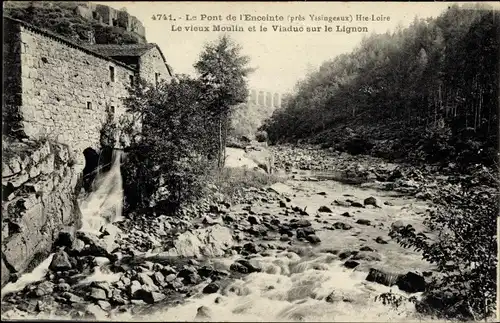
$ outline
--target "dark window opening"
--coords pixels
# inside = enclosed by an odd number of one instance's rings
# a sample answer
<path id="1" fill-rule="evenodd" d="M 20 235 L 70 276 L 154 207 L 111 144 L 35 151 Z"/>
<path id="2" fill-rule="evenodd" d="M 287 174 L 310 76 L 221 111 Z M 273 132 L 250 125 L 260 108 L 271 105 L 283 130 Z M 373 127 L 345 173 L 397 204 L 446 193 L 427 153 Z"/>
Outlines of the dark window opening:
<path id="1" fill-rule="evenodd" d="M 134 84 L 134 77 L 135 76 L 131 75 L 129 77 L 130 82 L 130 86 L 133 86 Z"/>
<path id="2" fill-rule="evenodd" d="M 87 102 L 87 109 L 92 109 L 92 103 L 91 102 Z"/>
<path id="3" fill-rule="evenodd" d="M 110 74 L 110 78 L 111 82 L 114 82 L 115 80 L 115 70 L 113 66 L 110 66 L 109 69 Z"/>
<path id="4" fill-rule="evenodd" d="M 159 80 L 160 74 L 161 73 L 155 73 L 155 81 L 156 87 L 158 87 L 160 79 Z"/>
<path id="5" fill-rule="evenodd" d="M 110 118 L 114 118 L 115 110 L 115 106 L 107 106 L 106 109 L 106 111 L 108 115 Z"/>
<path id="6" fill-rule="evenodd" d="M 83 187 L 86 192 L 90 192 L 92 187 L 92 183 L 97 173 L 97 169 L 99 164 L 99 154 L 92 148 L 88 146 L 83 152 L 85 159 L 85 167 L 83 170 Z"/>

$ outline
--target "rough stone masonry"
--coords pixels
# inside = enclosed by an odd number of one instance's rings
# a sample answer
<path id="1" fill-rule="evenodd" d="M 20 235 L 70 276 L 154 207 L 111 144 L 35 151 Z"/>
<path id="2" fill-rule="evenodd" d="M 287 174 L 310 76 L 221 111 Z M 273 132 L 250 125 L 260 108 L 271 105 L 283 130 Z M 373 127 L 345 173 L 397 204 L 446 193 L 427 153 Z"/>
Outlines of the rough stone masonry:
<path id="1" fill-rule="evenodd" d="M 5 154 L 2 163 L 3 206 L 2 219 L 2 288 L 12 273 L 20 273 L 40 262 L 41 255 L 50 251 L 52 243 L 59 231 L 66 226 L 77 228 L 79 210 L 76 201 L 79 179 L 85 166 L 84 150 L 88 147 L 99 151 L 101 130 L 109 115 L 116 118 L 126 113 L 122 101 L 128 94 L 127 88 L 133 85 L 138 76 L 152 82 L 172 77 L 170 71 L 158 46 L 148 46 L 145 51 L 132 53 L 122 61 L 118 58 L 107 56 L 30 25 L 22 21 L 4 17 L 4 73 L 5 85 L 3 117 Z M 126 54 L 132 45 L 123 45 L 123 50 Z M 125 64 L 135 60 L 136 64 Z"/>

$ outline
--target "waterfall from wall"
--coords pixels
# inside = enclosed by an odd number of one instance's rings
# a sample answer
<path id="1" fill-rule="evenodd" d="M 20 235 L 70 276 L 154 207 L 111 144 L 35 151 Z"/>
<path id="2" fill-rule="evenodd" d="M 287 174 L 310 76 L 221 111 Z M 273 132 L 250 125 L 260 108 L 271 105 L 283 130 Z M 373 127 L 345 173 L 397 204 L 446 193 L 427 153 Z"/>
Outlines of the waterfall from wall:
<path id="1" fill-rule="evenodd" d="M 102 226 L 107 226 L 108 224 L 122 220 L 123 192 L 121 170 L 121 163 L 122 151 L 118 150 L 113 150 L 111 165 L 110 171 L 104 173 L 99 171 L 92 186 L 92 190 L 88 196 L 80 202 L 80 208 L 82 215 L 82 226 L 81 231 L 98 232 Z"/>
<path id="2" fill-rule="evenodd" d="M 111 224 L 122 219 L 123 193 L 121 171 L 121 163 L 122 151 L 118 150 L 114 150 L 112 156 L 111 169 L 107 172 L 99 171 L 93 183 L 91 193 L 80 202 L 80 208 L 82 215 L 82 227 L 79 231 L 85 231 L 99 234 L 100 229 L 104 226 L 107 231 L 112 231 L 112 235 L 120 230 Z M 30 273 L 25 273 L 15 282 L 8 283 L 1 291 L 2 298 L 7 294 L 22 290 L 26 285 L 43 280 L 47 272 L 53 257 L 53 253 L 47 258 Z M 112 280 L 115 275 L 108 275 L 101 273 L 98 267 L 91 278 L 95 280 L 109 280 L 107 276 L 110 276 Z"/>

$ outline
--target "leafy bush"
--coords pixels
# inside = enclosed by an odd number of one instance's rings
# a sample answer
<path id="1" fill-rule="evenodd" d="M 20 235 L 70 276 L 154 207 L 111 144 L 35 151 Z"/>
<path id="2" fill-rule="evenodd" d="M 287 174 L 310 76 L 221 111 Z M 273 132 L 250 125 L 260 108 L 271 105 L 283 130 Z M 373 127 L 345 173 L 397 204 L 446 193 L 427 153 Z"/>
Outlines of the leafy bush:
<path id="1" fill-rule="evenodd" d="M 452 132 L 450 127 L 446 125 L 444 121 L 440 119 L 440 121 L 427 128 L 420 143 L 420 147 L 419 151 L 423 152 L 423 158 L 427 161 L 436 162 L 438 161 L 449 160 L 449 158 L 453 153 L 453 148 L 451 144 Z"/>
<path id="2" fill-rule="evenodd" d="M 244 140 L 240 137 L 241 138 L 236 138 L 232 136 L 228 136 L 226 144 L 226 147 L 229 147 L 243 149 L 249 144 L 249 142 Z"/>
<path id="3" fill-rule="evenodd" d="M 345 151 L 353 155 L 364 154 L 368 153 L 373 147 L 374 145 L 371 141 L 365 138 L 359 136 L 355 136 L 351 138 L 345 143 Z"/>
<path id="4" fill-rule="evenodd" d="M 266 131 L 260 130 L 262 131 L 258 131 L 255 136 L 257 141 L 260 142 L 266 142 L 268 139 L 268 135 Z"/>
<path id="5" fill-rule="evenodd" d="M 127 157 L 123 166 L 124 186 L 126 201 L 131 209 L 152 207 L 161 208 L 166 212 L 176 213 L 184 205 L 202 196 L 206 183 L 207 175 L 211 168 L 212 162 L 209 157 L 213 150 L 210 143 L 213 136 L 212 117 L 204 105 L 204 101 L 200 94 L 200 82 L 188 77 L 180 77 L 170 83 L 165 82 L 156 87 L 141 81 L 139 86 L 130 90 L 130 95 L 125 101 L 126 107 L 136 118 L 135 122 L 141 123 L 140 137 L 135 134 L 131 124 L 120 131 L 127 132 L 132 144 L 127 149 Z"/>
<path id="6" fill-rule="evenodd" d="M 434 211 L 428 213 L 424 223 L 433 231 L 437 232 L 437 239 L 432 239 L 422 233 L 417 233 L 413 227 L 409 226 L 392 230 L 390 235 L 398 241 L 402 246 L 422 251 L 424 259 L 435 265 L 440 275 L 434 279 L 424 297 L 417 305 L 417 310 L 443 318 L 456 318 L 465 320 L 486 318 L 494 314 L 496 295 L 497 248 L 496 234 L 497 230 L 496 223 L 498 212 L 498 193 L 497 188 L 489 190 L 479 187 L 471 187 L 464 183 L 464 189 L 457 194 L 448 194 L 441 196 L 442 204 Z"/>
<path id="7" fill-rule="evenodd" d="M 219 172 L 213 173 L 212 179 L 213 183 L 218 187 L 220 192 L 230 198 L 236 198 L 242 194 L 244 189 L 253 188 L 261 188 L 278 182 L 282 182 L 287 178 L 274 174 L 269 174 L 259 171 L 242 168 L 225 168 Z"/>

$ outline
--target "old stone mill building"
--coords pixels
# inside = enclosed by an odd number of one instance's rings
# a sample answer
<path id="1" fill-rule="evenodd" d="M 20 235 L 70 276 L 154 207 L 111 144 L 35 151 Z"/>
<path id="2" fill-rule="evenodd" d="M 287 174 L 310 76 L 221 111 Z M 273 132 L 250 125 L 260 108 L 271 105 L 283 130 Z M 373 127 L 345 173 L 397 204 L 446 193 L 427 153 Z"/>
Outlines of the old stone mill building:
<path id="1" fill-rule="evenodd" d="M 88 148 L 99 150 L 101 129 L 109 115 L 115 118 L 125 113 L 122 100 L 127 94 L 127 86 L 142 78 L 152 83 L 172 77 L 172 71 L 159 47 L 150 43 L 119 45 L 78 44 L 47 31 L 34 27 L 27 22 L 4 17 L 4 67 L 3 138 L 4 156 L 2 162 L 2 241 L 1 280 L 2 286 L 16 273 L 20 273 L 38 264 L 49 252 L 54 240 L 63 228 L 77 228 L 79 219 L 76 195 L 85 163 L 83 151 Z M 107 15 L 100 15 L 110 21 L 127 21 L 124 26 L 144 35 L 144 30 L 134 17 L 123 17 L 108 10 Z M 82 16 L 93 12 L 81 12 Z"/>

